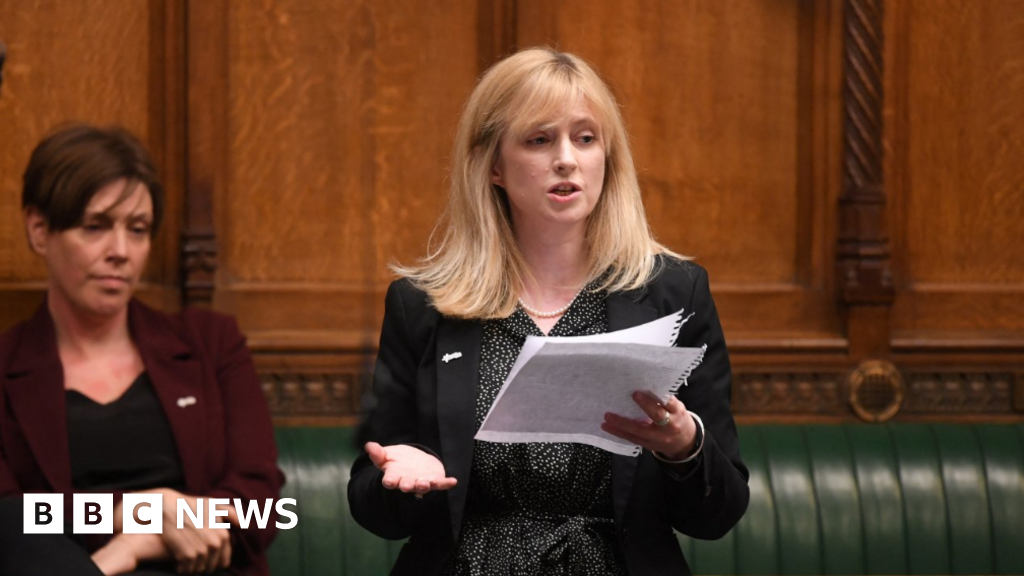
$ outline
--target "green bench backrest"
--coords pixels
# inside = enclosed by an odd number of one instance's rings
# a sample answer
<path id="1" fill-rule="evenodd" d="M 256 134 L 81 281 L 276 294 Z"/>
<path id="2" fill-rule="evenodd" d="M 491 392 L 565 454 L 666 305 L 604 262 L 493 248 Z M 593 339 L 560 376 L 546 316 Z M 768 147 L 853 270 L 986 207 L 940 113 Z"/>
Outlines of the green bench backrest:
<path id="1" fill-rule="evenodd" d="M 892 424 L 888 425 L 755 425 L 739 427 L 742 455 L 750 470 L 751 503 L 744 519 L 724 539 L 711 542 L 678 537 L 695 574 L 1024 574 L 1024 425 Z M 387 574 L 402 543 L 378 539 L 352 522 L 345 496 L 349 470 L 356 453 L 352 428 L 283 428 L 276 431 L 281 465 L 288 479 L 283 495 L 298 500 L 298 527 L 280 532 L 269 553 L 274 576 L 370 576 Z"/>

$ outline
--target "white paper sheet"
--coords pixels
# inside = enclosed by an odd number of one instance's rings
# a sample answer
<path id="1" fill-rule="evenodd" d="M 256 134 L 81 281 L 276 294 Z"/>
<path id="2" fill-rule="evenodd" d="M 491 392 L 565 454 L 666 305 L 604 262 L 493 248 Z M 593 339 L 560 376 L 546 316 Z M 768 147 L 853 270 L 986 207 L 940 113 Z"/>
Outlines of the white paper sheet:
<path id="1" fill-rule="evenodd" d="M 578 442 L 594 446 L 619 454 L 637 456 L 640 452 L 639 446 L 606 433 L 599 428 L 607 411 L 627 417 L 642 418 L 646 416 L 631 398 L 632 391 L 642 390 L 666 402 L 701 361 L 706 348 L 678 348 L 673 346 L 680 328 L 689 318 L 680 312 L 630 329 L 590 336 L 556 338 L 546 337 L 528 337 L 510 373 L 475 438 L 484 441 L 517 443 L 526 442 Z"/>

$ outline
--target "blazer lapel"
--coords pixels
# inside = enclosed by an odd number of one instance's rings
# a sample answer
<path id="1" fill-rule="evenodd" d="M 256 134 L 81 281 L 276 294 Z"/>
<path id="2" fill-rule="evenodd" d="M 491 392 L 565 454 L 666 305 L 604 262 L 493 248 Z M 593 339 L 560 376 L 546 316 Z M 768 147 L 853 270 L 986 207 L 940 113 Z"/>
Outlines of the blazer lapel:
<path id="1" fill-rule="evenodd" d="M 460 480 L 447 494 L 454 542 L 458 540 L 467 494 L 474 447 L 476 390 L 479 376 L 482 326 L 477 322 L 442 319 L 438 327 L 436 352 L 437 380 L 437 409 L 442 458 L 448 474 Z M 443 363 L 442 356 L 461 352 L 461 357 Z"/>
<path id="2" fill-rule="evenodd" d="M 645 303 L 646 291 L 640 290 L 610 294 L 607 298 L 607 308 L 609 331 L 621 330 L 655 320 L 659 317 L 659 310 Z M 618 526 L 624 525 L 625 514 L 639 458 L 630 456 L 612 455 L 612 490 L 615 521 Z"/>
<path id="3" fill-rule="evenodd" d="M 72 478 L 69 451 L 63 369 L 58 355 L 55 328 L 45 302 L 27 323 L 21 336 L 20 344 L 6 373 L 6 386 L 10 407 L 40 468 L 55 492 L 70 492 L 72 488 Z"/>
<path id="4" fill-rule="evenodd" d="M 205 376 L 202 363 L 190 346 L 178 336 L 177 332 L 164 315 L 154 311 L 133 300 L 129 309 L 129 325 L 146 369 L 168 421 L 175 440 L 184 475 L 187 491 L 195 493 L 207 490 L 204 455 L 205 451 L 206 422 L 205 415 L 207 409 L 203 392 Z"/>

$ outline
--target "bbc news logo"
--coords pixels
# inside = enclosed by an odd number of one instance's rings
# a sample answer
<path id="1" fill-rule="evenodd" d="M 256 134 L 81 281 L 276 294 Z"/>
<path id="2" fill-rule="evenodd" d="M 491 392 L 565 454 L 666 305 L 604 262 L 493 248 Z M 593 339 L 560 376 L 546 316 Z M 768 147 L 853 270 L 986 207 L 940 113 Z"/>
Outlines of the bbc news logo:
<path id="1" fill-rule="evenodd" d="M 176 499 L 176 528 L 182 529 L 186 520 L 197 528 L 231 528 L 226 519 L 229 514 L 228 507 L 233 506 L 241 528 L 248 529 L 251 523 L 261 530 L 267 528 L 273 509 L 279 517 L 290 519 L 286 522 L 275 521 L 276 528 L 285 530 L 297 527 L 297 515 L 285 506 L 297 506 L 296 499 L 264 500 L 261 509 L 258 501 L 251 499 L 246 507 L 240 498 L 198 498 L 193 510 L 186 499 Z M 113 534 L 114 494 L 97 494 L 73 494 L 72 529 L 73 534 Z M 23 530 L 25 534 L 62 534 L 64 530 L 64 496 L 60 494 L 23 494 Z M 163 534 L 163 497 L 159 494 L 123 494 L 122 532 L 126 534 Z"/>

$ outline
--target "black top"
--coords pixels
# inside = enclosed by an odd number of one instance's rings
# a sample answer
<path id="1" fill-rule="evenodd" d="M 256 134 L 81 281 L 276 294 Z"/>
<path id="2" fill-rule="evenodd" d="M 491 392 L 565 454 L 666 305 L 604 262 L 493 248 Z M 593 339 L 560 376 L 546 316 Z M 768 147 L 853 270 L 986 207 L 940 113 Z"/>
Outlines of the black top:
<path id="1" fill-rule="evenodd" d="M 148 375 L 143 372 L 121 397 L 107 404 L 99 404 L 75 390 L 66 391 L 66 398 L 72 483 L 76 489 L 99 492 L 134 491 L 166 486 L 179 491 L 184 491 L 183 473 L 174 439 L 167 420 Z"/>
<path id="2" fill-rule="evenodd" d="M 611 487 L 611 454 L 598 448 L 578 443 L 498 443 L 475 441 L 465 521 L 456 550 L 445 576 L 516 576 L 527 575 L 592 576 L 623 575 L 627 572 L 615 536 Z M 544 336 L 538 327 L 521 308 L 508 318 L 484 322 L 476 410 L 476 430 L 480 427 L 528 336 Z M 605 296 L 584 290 L 553 327 L 548 336 L 578 336 L 608 332 Z"/>
<path id="3" fill-rule="evenodd" d="M 465 529 L 474 455 L 475 417 L 484 322 L 442 316 L 432 304 L 429 295 L 407 279 L 393 281 L 387 292 L 374 386 L 377 402 L 368 422 L 371 438 L 385 445 L 415 443 L 440 455 L 447 474 L 458 479 L 458 484 L 446 493 L 431 493 L 421 499 L 382 486 L 383 474 L 363 451 L 353 466 L 348 491 L 350 510 L 357 522 L 379 536 L 391 539 L 411 537 L 400 551 L 391 574 L 395 576 L 434 576 L 442 573 Z M 704 269 L 692 263 L 659 256 L 660 272 L 641 289 L 610 293 L 605 300 L 608 332 L 633 327 L 685 309 L 696 314 L 679 327 L 677 346 L 707 346 L 703 361 L 676 396 L 705 422 L 705 442 L 697 464 L 689 474 L 674 479 L 646 449 L 639 457 L 611 455 L 612 497 L 617 541 L 631 575 L 691 574 L 673 530 L 698 539 L 721 539 L 741 517 L 749 502 L 748 473 L 742 461 L 730 405 L 731 380 L 728 353 Z M 463 358 L 445 363 L 443 355 L 460 352 Z"/>

